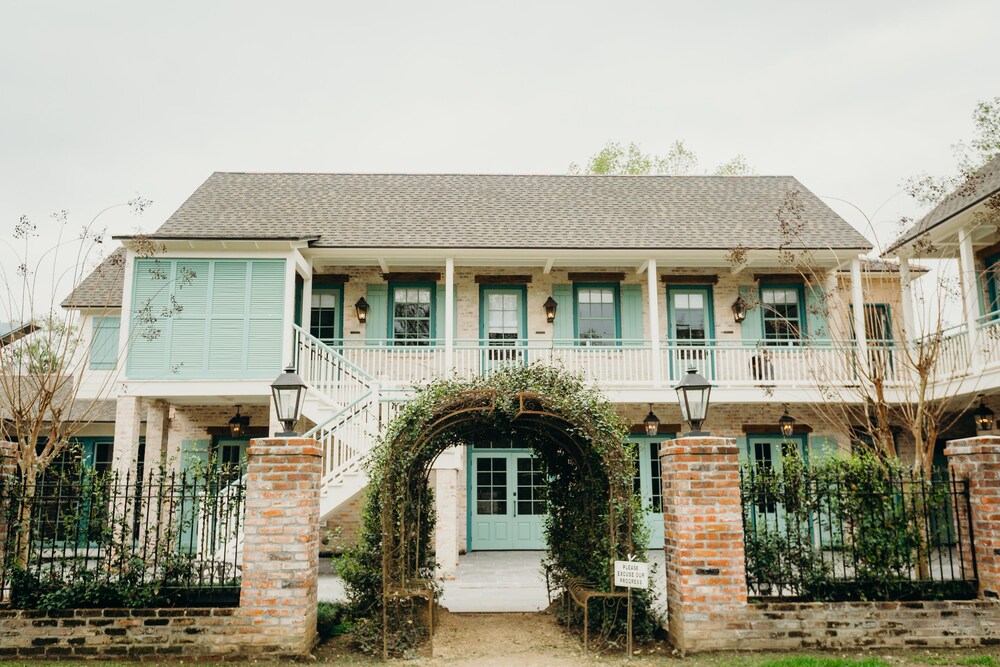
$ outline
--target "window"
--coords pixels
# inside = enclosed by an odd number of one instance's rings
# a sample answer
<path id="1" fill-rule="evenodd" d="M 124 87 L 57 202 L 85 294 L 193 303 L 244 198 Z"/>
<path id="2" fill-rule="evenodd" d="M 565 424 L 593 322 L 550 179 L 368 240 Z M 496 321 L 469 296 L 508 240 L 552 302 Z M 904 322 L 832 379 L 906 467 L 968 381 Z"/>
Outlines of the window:
<path id="1" fill-rule="evenodd" d="M 986 259 L 985 264 L 985 277 L 988 293 L 989 302 L 985 305 L 986 315 L 990 315 L 995 318 L 1000 310 L 1000 277 L 1000 255 L 995 255 Z"/>
<path id="2" fill-rule="evenodd" d="M 764 339 L 768 341 L 795 341 L 802 338 L 803 328 L 802 289 L 798 286 L 761 286 L 761 302 Z"/>
<path id="3" fill-rule="evenodd" d="M 619 337 L 620 328 L 618 302 L 618 287 L 614 285 L 575 285 L 576 322 L 576 337 L 580 340 L 582 345 L 612 345 Z"/>
<path id="4" fill-rule="evenodd" d="M 432 320 L 432 305 L 434 297 L 434 289 L 432 285 L 413 285 L 411 286 L 394 286 L 391 295 L 391 308 L 393 337 L 395 345 L 429 345 L 433 335 Z"/>
<path id="5" fill-rule="evenodd" d="M 340 288 L 314 288 L 311 298 L 310 334 L 322 341 L 328 343 L 334 342 L 341 337 L 341 322 L 340 313 L 342 298 L 342 292 Z"/>

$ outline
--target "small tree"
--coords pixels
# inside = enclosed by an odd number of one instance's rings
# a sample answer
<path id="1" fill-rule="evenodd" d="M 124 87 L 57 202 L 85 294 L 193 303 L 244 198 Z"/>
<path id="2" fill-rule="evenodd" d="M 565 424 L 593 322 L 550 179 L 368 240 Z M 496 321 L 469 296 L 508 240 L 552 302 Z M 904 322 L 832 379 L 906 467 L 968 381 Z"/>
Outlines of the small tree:
<path id="1" fill-rule="evenodd" d="M 53 246 L 42 245 L 39 227 L 26 216 L 22 216 L 13 231 L 14 244 L 6 243 L 16 261 L 0 264 L 4 287 L 0 295 L 0 318 L 17 323 L 32 323 L 36 329 L 29 335 L 0 348 L 0 437 L 16 444 L 16 455 L 23 493 L 18 548 L 14 551 L 20 563 L 27 555 L 32 509 L 38 483 L 47 469 L 66 452 L 71 441 L 93 421 L 98 404 L 109 396 L 118 372 L 102 374 L 98 386 L 90 387 L 85 398 L 81 390 L 88 359 L 81 326 L 83 316 L 79 310 L 62 310 L 57 297 L 80 286 L 93 269 L 97 283 L 104 286 L 103 307 L 92 307 L 91 314 L 101 317 L 118 308 L 125 260 L 124 252 L 103 253 L 106 230 L 98 226 L 102 214 L 114 207 L 109 207 L 74 231 L 64 210 L 52 216 Z M 150 257 L 164 250 L 160 244 L 139 235 L 130 242 L 138 255 Z M 136 215 L 144 211 L 152 202 L 137 196 L 126 204 Z M 169 316 L 171 312 L 161 312 L 158 317 Z"/>
<path id="2" fill-rule="evenodd" d="M 680 140 L 675 140 L 668 152 L 662 156 L 644 153 L 636 143 L 632 142 L 625 146 L 617 142 L 610 141 L 597 153 L 588 160 L 586 166 L 582 168 L 574 162 L 569 165 L 569 173 L 574 174 L 603 175 L 689 175 L 697 173 L 699 161 L 696 154 Z M 713 173 L 720 176 L 747 176 L 755 173 L 743 155 L 736 155 L 728 161 L 719 165 Z"/>

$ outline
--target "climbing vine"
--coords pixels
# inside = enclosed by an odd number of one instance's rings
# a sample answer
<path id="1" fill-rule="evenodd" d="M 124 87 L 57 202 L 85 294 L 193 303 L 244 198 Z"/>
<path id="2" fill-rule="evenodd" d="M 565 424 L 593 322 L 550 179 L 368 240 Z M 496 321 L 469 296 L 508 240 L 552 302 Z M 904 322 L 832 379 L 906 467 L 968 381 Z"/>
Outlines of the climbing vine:
<path id="1" fill-rule="evenodd" d="M 345 582 L 356 618 L 355 631 L 363 648 L 380 649 L 383 617 L 394 653 L 406 652 L 420 638 L 425 620 L 417 613 L 420 605 L 394 600 L 390 593 L 428 584 L 433 578 L 435 559 L 431 544 L 435 518 L 428 476 L 435 458 L 449 447 L 506 439 L 534 450 L 548 479 L 546 535 L 548 546 L 546 566 L 556 583 L 579 577 L 601 590 L 611 590 L 613 561 L 633 555 L 644 560 L 647 535 L 637 494 L 633 490 L 635 447 L 626 441 L 628 426 L 601 393 L 562 369 L 539 365 L 510 365 L 481 378 L 438 380 L 420 388 L 384 431 L 367 463 L 369 481 L 358 543 L 341 559 L 340 572 Z M 634 599 L 637 635 L 650 634 L 655 626 L 649 591 L 643 591 Z M 616 611 L 591 616 L 609 638 L 624 629 L 625 615 Z"/>

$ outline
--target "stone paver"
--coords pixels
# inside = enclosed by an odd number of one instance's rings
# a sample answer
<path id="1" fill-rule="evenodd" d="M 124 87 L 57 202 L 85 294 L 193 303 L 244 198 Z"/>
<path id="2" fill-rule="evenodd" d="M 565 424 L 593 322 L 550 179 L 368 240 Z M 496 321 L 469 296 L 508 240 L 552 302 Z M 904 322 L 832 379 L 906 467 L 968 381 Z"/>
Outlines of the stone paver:
<path id="1" fill-rule="evenodd" d="M 541 562 L 544 556 L 543 551 L 480 551 L 466 554 L 460 557 L 455 579 L 442 582 L 443 590 L 441 605 L 453 612 L 523 612 L 538 611 L 547 607 L 549 603 Z M 342 582 L 333 574 L 327 564 L 320 567 L 319 600 L 341 600 L 345 598 Z M 648 559 L 655 567 L 656 591 L 665 591 L 663 551 L 649 550 Z M 657 601 L 657 607 L 665 612 L 665 596 L 661 592 Z"/>

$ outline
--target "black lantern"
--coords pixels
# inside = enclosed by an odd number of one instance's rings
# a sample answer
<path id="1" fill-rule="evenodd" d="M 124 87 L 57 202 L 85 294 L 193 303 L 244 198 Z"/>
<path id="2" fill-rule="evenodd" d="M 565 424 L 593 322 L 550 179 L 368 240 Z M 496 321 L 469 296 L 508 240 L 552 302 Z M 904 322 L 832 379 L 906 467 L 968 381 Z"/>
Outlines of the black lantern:
<path id="1" fill-rule="evenodd" d="M 979 431 L 988 431 L 993 429 L 994 425 L 994 412 L 985 405 L 984 398 L 984 394 L 979 394 L 980 404 L 974 412 L 976 426 Z"/>
<path id="2" fill-rule="evenodd" d="M 360 324 L 366 324 L 369 305 L 364 297 L 362 295 L 355 304 L 357 318 Z"/>
<path id="3" fill-rule="evenodd" d="M 547 323 L 551 324 L 555 320 L 558 303 L 550 295 L 543 305 L 545 311 Z"/>
<path id="4" fill-rule="evenodd" d="M 794 432 L 795 419 L 791 417 L 786 406 L 783 415 L 779 418 L 778 422 L 781 434 L 786 438 L 792 436 Z"/>
<path id="5" fill-rule="evenodd" d="M 290 367 L 278 376 L 271 386 L 278 421 L 284 425 L 285 431 L 276 435 L 280 437 L 292 437 L 300 435 L 292 430 L 300 415 L 306 385 L 296 373 L 294 367 Z"/>
<path id="6" fill-rule="evenodd" d="M 699 431 L 706 418 L 712 385 L 692 367 L 688 369 L 687 374 L 675 388 L 681 409 L 683 419 L 688 422 L 692 431 L 685 435 L 692 436 L 707 436 L 711 433 Z"/>
<path id="7" fill-rule="evenodd" d="M 650 437 L 655 437 L 658 433 L 660 421 L 653 412 L 651 404 L 649 404 L 649 412 L 643 422 L 646 435 Z"/>
<path id="8" fill-rule="evenodd" d="M 241 405 L 237 405 L 237 410 L 236 414 L 229 422 L 229 427 L 230 433 L 233 438 L 239 438 L 245 435 L 250 422 L 250 417 L 241 415 L 240 412 Z"/>
<path id="9" fill-rule="evenodd" d="M 739 295 L 732 305 L 732 309 L 734 316 L 735 323 L 741 323 L 745 320 L 747 312 L 747 304 Z"/>

